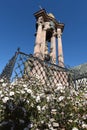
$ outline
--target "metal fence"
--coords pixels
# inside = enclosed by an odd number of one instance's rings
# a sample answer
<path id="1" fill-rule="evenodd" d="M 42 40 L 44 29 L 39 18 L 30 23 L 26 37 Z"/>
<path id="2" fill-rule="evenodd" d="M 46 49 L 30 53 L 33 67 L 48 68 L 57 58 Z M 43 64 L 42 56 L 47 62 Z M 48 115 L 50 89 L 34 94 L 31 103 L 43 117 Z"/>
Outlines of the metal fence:
<path id="1" fill-rule="evenodd" d="M 64 86 L 68 86 L 73 85 L 74 81 L 73 83 L 72 75 L 71 71 L 69 69 L 61 67 L 57 65 L 53 64 L 49 62 L 43 61 L 37 58 L 30 54 L 31 55 L 24 54 L 26 53 L 19 52 L 15 65 L 13 71 L 11 78 L 11 82 L 12 81 L 18 78 L 25 77 L 29 78 L 30 77 L 38 78 L 41 82 L 41 83 L 46 85 L 47 86 L 49 85 L 50 87 L 54 87 L 60 84 Z"/>
<path id="2" fill-rule="evenodd" d="M 10 80 L 11 82 L 19 78 L 23 78 L 27 77 L 27 78 L 31 77 L 32 79 L 34 76 L 34 79 L 37 78 L 41 81 L 41 83 L 46 85 L 47 86 L 54 87 L 60 84 L 63 86 L 72 86 L 76 88 L 74 89 L 78 89 L 80 87 L 86 87 L 87 85 L 87 72 L 83 71 L 86 68 L 87 68 L 87 65 L 82 65 L 82 66 L 84 69 L 79 69 L 79 72 L 78 69 L 74 68 L 61 67 L 59 66 L 46 61 L 43 61 L 37 58 L 30 54 L 31 55 L 26 54 L 22 52 L 18 51 L 10 60 L 8 64 L 5 67 L 1 75 L 0 74 L 0 78 L 4 77 L 7 78 L 8 82 Z"/>

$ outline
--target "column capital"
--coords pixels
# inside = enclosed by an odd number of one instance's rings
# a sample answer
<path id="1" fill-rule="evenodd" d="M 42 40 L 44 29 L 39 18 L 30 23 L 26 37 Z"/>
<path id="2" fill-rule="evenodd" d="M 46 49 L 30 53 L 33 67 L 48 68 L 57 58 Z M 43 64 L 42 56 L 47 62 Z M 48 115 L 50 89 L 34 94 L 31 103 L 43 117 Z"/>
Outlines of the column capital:
<path id="1" fill-rule="evenodd" d="M 50 25 L 49 22 L 44 22 L 44 30 L 50 29 Z"/>
<path id="2" fill-rule="evenodd" d="M 57 36 L 61 36 L 62 35 L 62 31 L 61 28 L 57 28 Z"/>
<path id="3" fill-rule="evenodd" d="M 57 34 L 56 30 L 53 30 L 52 36 L 56 36 Z"/>
<path id="4" fill-rule="evenodd" d="M 44 22 L 44 20 L 42 16 L 40 16 L 37 21 L 38 24 L 43 24 Z"/>
<path id="5" fill-rule="evenodd" d="M 44 26 L 43 30 L 46 31 L 48 29 Z"/>
<path id="6" fill-rule="evenodd" d="M 37 21 L 38 26 L 42 26 L 44 24 Z"/>

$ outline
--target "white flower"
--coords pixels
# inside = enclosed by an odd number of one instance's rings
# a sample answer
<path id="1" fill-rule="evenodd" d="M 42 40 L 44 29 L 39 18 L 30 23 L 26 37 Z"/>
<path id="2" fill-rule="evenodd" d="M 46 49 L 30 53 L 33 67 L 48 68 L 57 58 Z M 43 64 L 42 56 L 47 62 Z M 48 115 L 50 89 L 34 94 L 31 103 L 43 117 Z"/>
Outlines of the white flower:
<path id="1" fill-rule="evenodd" d="M 47 102 L 51 101 L 50 100 L 50 97 L 49 96 L 45 97 L 47 98 Z"/>
<path id="2" fill-rule="evenodd" d="M 15 95 L 14 94 L 14 92 L 12 91 L 8 94 L 11 96 Z"/>
<path id="3" fill-rule="evenodd" d="M 57 88 L 56 90 L 60 90 L 65 88 L 61 83 L 57 83 L 59 84 L 56 84 Z"/>
<path id="4" fill-rule="evenodd" d="M 4 83 L 4 79 L 0 79 L 1 84 L 3 81 Z"/>
<path id="5" fill-rule="evenodd" d="M 54 122 L 56 120 L 54 118 L 50 118 L 50 122 Z"/>
<path id="6" fill-rule="evenodd" d="M 57 94 L 58 92 L 65 93 L 65 86 L 64 86 L 61 84 L 57 84 L 56 87 L 58 87 L 54 90 Z"/>
<path id="7" fill-rule="evenodd" d="M 84 96 L 87 100 L 87 93 L 85 93 Z"/>
<path id="8" fill-rule="evenodd" d="M 33 126 L 32 122 L 31 124 L 28 125 L 28 128 L 32 128 Z"/>
<path id="9" fill-rule="evenodd" d="M 25 101 L 29 104 L 29 100 Z"/>
<path id="10" fill-rule="evenodd" d="M 20 91 L 22 92 L 20 93 L 25 94 L 25 91 L 23 90 Z"/>
<path id="11" fill-rule="evenodd" d="M 51 123 L 49 123 L 48 125 L 49 129 L 51 127 Z"/>
<path id="12" fill-rule="evenodd" d="M 5 97 L 2 99 L 3 103 L 6 103 L 7 101 L 8 99 L 9 101 L 9 97 Z"/>
<path id="13" fill-rule="evenodd" d="M 67 120 L 71 123 L 74 121 L 70 119 L 71 120 Z"/>
<path id="14" fill-rule="evenodd" d="M 17 91 L 15 92 L 19 94 L 21 92 Z"/>
<path id="15" fill-rule="evenodd" d="M 28 92 L 26 93 L 32 94 L 32 90 L 30 89 L 25 90 Z"/>
<path id="16" fill-rule="evenodd" d="M 5 96 L 3 95 L 2 93 L 0 96 L 1 98 Z"/>
<path id="17" fill-rule="evenodd" d="M 2 93 L 2 91 L 0 91 L 0 96 Z"/>
<path id="18" fill-rule="evenodd" d="M 87 114 L 83 115 L 82 117 L 84 120 L 87 119 Z"/>
<path id="19" fill-rule="evenodd" d="M 82 128 L 87 128 L 87 124 L 82 124 Z"/>
<path id="20" fill-rule="evenodd" d="M 46 106 L 44 106 L 43 105 L 42 110 L 45 110 L 46 108 Z"/>
<path id="21" fill-rule="evenodd" d="M 42 124 L 45 122 L 42 120 L 41 123 Z"/>
<path id="22" fill-rule="evenodd" d="M 47 82 L 47 86 L 50 86 L 49 82 L 48 84 Z"/>
<path id="23" fill-rule="evenodd" d="M 7 83 L 3 83 L 2 86 L 5 87 L 6 87 Z"/>
<path id="24" fill-rule="evenodd" d="M 78 128 L 74 127 L 73 126 L 72 130 L 80 130 Z"/>
<path id="25" fill-rule="evenodd" d="M 36 102 L 39 102 L 40 100 L 40 96 L 37 96 L 36 98 Z"/>
<path id="26" fill-rule="evenodd" d="M 71 99 L 71 97 L 67 97 L 67 99 Z"/>
<path id="27" fill-rule="evenodd" d="M 38 111 L 42 110 L 41 109 L 41 107 L 39 106 L 37 106 Z"/>
<path id="28" fill-rule="evenodd" d="M 60 101 L 61 101 L 66 97 L 62 96 L 61 96 L 57 99 Z"/>
<path id="29" fill-rule="evenodd" d="M 59 127 L 59 123 L 53 122 L 53 127 Z"/>
<path id="30" fill-rule="evenodd" d="M 31 107 L 34 107 L 34 105 L 35 104 L 31 103 Z"/>
<path id="31" fill-rule="evenodd" d="M 40 95 L 40 97 L 44 97 L 44 93 L 38 94 Z"/>
<path id="32" fill-rule="evenodd" d="M 23 87 L 27 88 L 27 85 L 25 84 L 23 84 Z"/>

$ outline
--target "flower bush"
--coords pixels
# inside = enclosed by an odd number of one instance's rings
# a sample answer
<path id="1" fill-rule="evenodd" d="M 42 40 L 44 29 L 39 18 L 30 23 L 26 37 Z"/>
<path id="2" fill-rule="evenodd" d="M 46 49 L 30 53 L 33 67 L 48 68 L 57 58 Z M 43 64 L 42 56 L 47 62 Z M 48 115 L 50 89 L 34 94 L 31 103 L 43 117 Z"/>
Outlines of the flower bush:
<path id="1" fill-rule="evenodd" d="M 56 86 L 52 87 L 48 85 L 49 86 L 46 86 L 40 82 L 38 78 L 20 78 L 15 81 L 11 83 L 7 83 L 6 84 L 5 79 L 0 79 L 0 130 L 6 130 L 4 129 L 13 130 L 62 130 L 87 130 L 87 85 L 83 88 L 79 88 L 76 92 L 73 87 L 67 87 L 63 86 L 60 84 L 56 84 Z"/>

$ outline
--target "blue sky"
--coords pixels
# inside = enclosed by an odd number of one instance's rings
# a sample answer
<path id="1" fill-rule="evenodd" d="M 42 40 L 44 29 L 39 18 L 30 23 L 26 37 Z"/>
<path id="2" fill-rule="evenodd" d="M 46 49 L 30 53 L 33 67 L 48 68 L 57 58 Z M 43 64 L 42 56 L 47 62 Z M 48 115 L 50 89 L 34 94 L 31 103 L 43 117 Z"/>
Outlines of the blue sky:
<path id="1" fill-rule="evenodd" d="M 35 35 L 34 37 L 35 31 L 35 19 L 33 14 L 37 11 L 39 10 L 39 5 L 43 8 L 45 8 L 48 14 L 49 12 L 53 13 L 58 21 L 62 22 L 66 25 L 65 26 L 62 38 L 63 43 L 64 59 L 66 65 L 72 66 L 76 66 L 80 64 L 85 63 L 87 62 L 87 0 L 0 0 L 0 73 L 8 61 L 14 54 L 17 48 L 20 47 L 22 51 L 29 54 L 29 53 L 33 53 L 33 49 L 35 41 Z"/>

